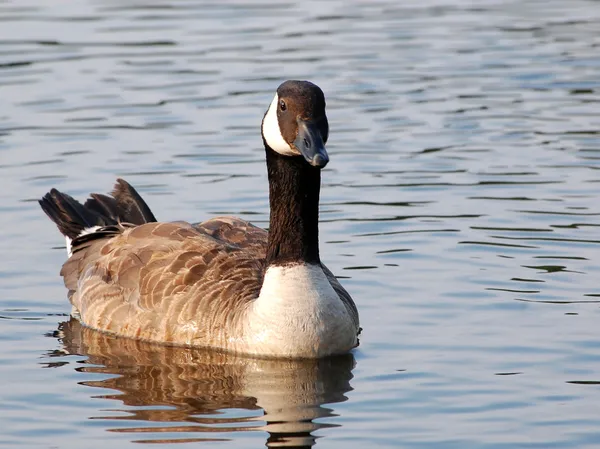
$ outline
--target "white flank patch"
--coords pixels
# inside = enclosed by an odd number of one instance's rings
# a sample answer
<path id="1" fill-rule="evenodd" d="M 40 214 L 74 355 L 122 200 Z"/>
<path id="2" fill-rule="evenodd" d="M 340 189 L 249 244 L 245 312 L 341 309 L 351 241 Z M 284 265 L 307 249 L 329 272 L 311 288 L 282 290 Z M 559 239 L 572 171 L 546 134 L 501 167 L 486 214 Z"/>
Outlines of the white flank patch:
<path id="1" fill-rule="evenodd" d="M 267 269 L 259 296 L 254 303 L 250 323 L 249 346 L 255 354 L 295 357 L 318 357 L 331 354 L 346 352 L 355 346 L 357 330 L 345 306 L 329 282 L 320 265 L 308 264 L 299 264 L 288 266 L 272 266 Z"/>
<path id="2" fill-rule="evenodd" d="M 276 94 L 271 104 L 263 121 L 262 129 L 263 135 L 267 143 L 272 149 L 280 154 L 288 156 L 292 156 L 300 154 L 300 153 L 291 147 L 282 136 L 279 125 L 277 113 L 277 109 L 279 104 L 279 99 L 278 94 Z"/>
<path id="3" fill-rule="evenodd" d="M 92 226 L 94 227 L 84 228 L 78 235 L 78 237 L 81 236 L 94 233 L 95 232 L 102 227 L 100 226 Z M 72 255 L 72 241 L 69 237 L 65 237 L 66 241 L 66 246 L 69 259 Z"/>
<path id="4" fill-rule="evenodd" d="M 66 247 L 69 259 L 72 255 L 72 244 L 71 246 L 72 239 L 68 238 L 70 237 L 65 236 L 66 243 Z"/>

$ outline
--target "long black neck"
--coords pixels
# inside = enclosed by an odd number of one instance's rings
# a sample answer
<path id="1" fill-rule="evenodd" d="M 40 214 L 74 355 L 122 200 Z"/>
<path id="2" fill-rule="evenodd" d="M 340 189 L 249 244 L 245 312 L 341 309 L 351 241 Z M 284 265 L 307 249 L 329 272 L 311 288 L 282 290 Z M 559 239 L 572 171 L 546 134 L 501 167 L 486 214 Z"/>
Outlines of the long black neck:
<path id="1" fill-rule="evenodd" d="M 302 156 L 283 156 L 273 150 L 265 142 L 269 187 L 270 211 L 270 225 L 266 261 L 268 265 L 284 265 L 294 263 L 310 263 L 315 264 L 320 263 L 318 241 L 318 218 L 320 183 L 320 169 L 309 165 Z"/>

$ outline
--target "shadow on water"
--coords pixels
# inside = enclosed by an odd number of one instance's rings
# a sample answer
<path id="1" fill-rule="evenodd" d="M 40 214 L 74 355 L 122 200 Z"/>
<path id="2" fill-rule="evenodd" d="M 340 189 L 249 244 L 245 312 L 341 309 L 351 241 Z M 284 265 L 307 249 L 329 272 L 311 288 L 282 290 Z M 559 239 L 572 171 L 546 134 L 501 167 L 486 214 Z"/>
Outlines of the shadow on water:
<path id="1" fill-rule="evenodd" d="M 312 447 L 316 441 L 313 431 L 339 425 L 322 422 L 321 419 L 336 416 L 331 409 L 322 405 L 346 401 L 355 360 L 352 354 L 320 360 L 275 360 L 248 358 L 203 350 L 162 346 L 128 339 L 118 338 L 83 327 L 76 319 L 61 323 L 53 336 L 58 337 L 63 348 L 47 353 L 50 358 L 63 358 L 62 362 L 47 362 L 46 367 L 62 366 L 72 362 L 63 360 L 67 355 L 80 355 L 88 358 L 75 370 L 90 378 L 78 384 L 111 390 L 94 398 L 122 401 L 124 407 L 116 409 L 111 406 L 111 412 L 124 412 L 125 416 L 94 416 L 89 419 L 136 422 L 130 426 L 110 428 L 107 431 L 148 435 L 153 433 L 158 437 L 132 440 L 144 443 L 204 442 L 229 440 L 224 434 L 232 432 L 264 431 L 268 433 L 266 447 Z M 98 374 L 112 375 L 96 381 Z"/>

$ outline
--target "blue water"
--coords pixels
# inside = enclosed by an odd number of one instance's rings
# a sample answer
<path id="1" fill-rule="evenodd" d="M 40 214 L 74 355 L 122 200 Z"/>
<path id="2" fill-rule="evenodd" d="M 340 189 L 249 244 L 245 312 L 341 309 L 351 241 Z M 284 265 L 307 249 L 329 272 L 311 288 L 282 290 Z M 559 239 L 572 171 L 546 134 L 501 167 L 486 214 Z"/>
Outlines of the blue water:
<path id="1" fill-rule="evenodd" d="M 0 443 L 1 447 L 85 448 L 127 447 L 132 441 L 163 448 L 186 442 L 195 447 L 332 447 L 474 448 L 595 448 L 600 446 L 600 208 L 598 198 L 600 159 L 600 8 L 597 1 L 465 0 L 304 2 L 100 1 L 59 2 L 0 0 L 0 230 Z M 323 174 L 321 218 L 321 256 L 356 299 L 364 329 L 360 346 L 351 356 L 318 362 L 260 361 L 123 341 L 82 329 L 69 319 L 70 306 L 58 271 L 65 258 L 64 242 L 35 201 L 53 186 L 83 200 L 89 192 L 109 192 L 116 177 L 124 177 L 143 193 L 158 219 L 200 221 L 216 214 L 234 214 L 265 227 L 268 223 L 267 183 L 259 125 L 278 84 L 288 78 L 311 79 L 325 90 L 331 131 L 328 146 L 331 162 Z"/>

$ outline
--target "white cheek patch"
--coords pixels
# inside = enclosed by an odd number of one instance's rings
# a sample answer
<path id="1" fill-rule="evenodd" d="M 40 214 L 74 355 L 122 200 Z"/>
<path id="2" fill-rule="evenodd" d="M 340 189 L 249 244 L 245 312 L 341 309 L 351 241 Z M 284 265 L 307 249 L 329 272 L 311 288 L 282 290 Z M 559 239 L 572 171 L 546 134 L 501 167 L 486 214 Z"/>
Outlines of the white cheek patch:
<path id="1" fill-rule="evenodd" d="M 271 104 L 263 121 L 262 130 L 263 135 L 269 147 L 280 154 L 288 156 L 294 156 L 299 154 L 299 152 L 292 148 L 281 135 L 277 114 L 277 110 L 279 102 L 279 96 L 276 94 Z"/>

